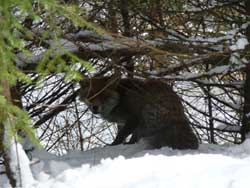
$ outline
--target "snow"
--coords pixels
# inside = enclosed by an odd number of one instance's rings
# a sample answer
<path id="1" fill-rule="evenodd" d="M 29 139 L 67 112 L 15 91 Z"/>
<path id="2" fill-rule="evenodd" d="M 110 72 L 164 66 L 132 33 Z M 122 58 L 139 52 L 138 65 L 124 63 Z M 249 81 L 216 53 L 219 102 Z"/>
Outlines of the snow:
<path id="1" fill-rule="evenodd" d="M 18 187 L 32 187 L 32 183 L 33 185 L 35 181 L 32 174 L 29 163 L 31 163 L 30 162 L 21 145 L 17 143 L 16 145 L 13 139 L 12 142 L 10 149 L 10 154 L 11 158 L 10 165 L 12 170 L 17 172 L 16 173 L 16 174 L 20 174 L 20 177 L 17 177 Z M 4 180 L 3 187 L 9 187 Z M 2 178 L 5 180 L 5 177 L 3 177 Z M 2 170 L 0 166 L 0 171 Z M 0 183 L 0 187 L 2 186 Z M 1 176 L 0 177 L 0 181 L 1 179 L 1 177 Z M 0 182 L 1 184 L 1 181 Z"/>
<path id="2" fill-rule="evenodd" d="M 221 66 L 217 66 L 209 71 L 208 74 L 210 75 L 222 73 L 227 73 L 230 67 L 229 65 L 223 65 Z"/>
<path id="3" fill-rule="evenodd" d="M 91 38 L 89 37 L 102 40 L 113 40 L 113 37 L 104 33 L 101 34 L 101 35 L 93 31 L 89 30 L 80 30 L 80 31 L 75 34 L 76 35 L 70 35 L 74 38 L 76 39 Z"/>
<path id="4" fill-rule="evenodd" d="M 230 46 L 230 48 L 232 51 L 245 49 L 245 46 L 249 44 L 247 38 L 239 38 L 234 45 Z"/>
<path id="5" fill-rule="evenodd" d="M 218 129 L 224 131 L 228 131 L 231 132 L 229 131 L 236 132 L 240 132 L 241 128 L 240 126 L 229 126 L 224 124 L 220 124 L 216 127 L 217 131 Z"/>
<path id="6" fill-rule="evenodd" d="M 23 188 L 42 188 L 46 187 L 51 188 L 80 188 L 84 187 L 95 188 L 167 188 L 165 187 L 178 188 L 182 187 L 189 188 L 230 188 L 245 188 L 249 187 L 250 156 L 250 140 L 246 140 L 242 145 L 226 145 L 222 146 L 207 144 L 201 144 L 198 150 L 174 150 L 167 147 L 156 150 L 145 150 L 145 144 L 142 142 L 138 144 L 132 145 L 109 146 L 102 148 L 98 148 L 83 152 L 74 152 L 64 156 L 59 157 L 40 150 L 34 151 L 31 162 L 28 160 L 20 145 L 17 146 L 18 150 L 22 175 Z M 8 186 L 5 178 L 5 182 L 0 184 L 0 187 L 7 188 Z"/>
<path id="7" fill-rule="evenodd" d="M 163 155 L 152 156 L 154 155 L 145 155 L 143 159 L 139 158 L 129 159 L 127 160 L 123 157 L 119 157 L 113 160 L 109 159 L 103 160 L 99 166 L 91 167 L 88 165 L 83 165 L 76 170 L 69 169 L 60 174 L 54 179 L 44 179 L 38 187 L 50 187 L 52 183 L 54 188 L 61 187 L 94 187 L 99 188 L 138 187 L 150 188 L 159 187 L 225 187 L 232 185 L 232 187 L 236 187 L 241 183 L 237 181 L 233 183 L 220 176 L 225 176 L 228 178 L 234 175 L 230 173 L 230 168 L 239 167 L 243 168 L 244 170 L 236 170 L 237 174 L 241 177 L 241 172 L 245 174 L 244 166 L 250 166 L 245 162 L 235 159 L 229 157 L 225 157 L 221 155 L 215 155 L 209 156 L 204 154 L 199 156 L 187 155 L 182 156 L 182 161 L 179 156 L 168 157 Z M 203 169 L 198 169 L 193 167 L 194 162 L 198 166 L 203 166 Z M 209 184 L 209 179 L 214 180 Z M 179 160 L 177 164 L 175 160 Z M 214 171 L 213 175 L 210 171 Z"/>

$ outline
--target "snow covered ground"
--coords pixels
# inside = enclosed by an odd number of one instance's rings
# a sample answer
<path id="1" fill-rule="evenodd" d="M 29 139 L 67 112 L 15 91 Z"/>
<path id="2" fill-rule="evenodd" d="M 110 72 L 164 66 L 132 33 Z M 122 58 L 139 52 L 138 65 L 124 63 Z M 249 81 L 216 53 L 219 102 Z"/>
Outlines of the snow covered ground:
<path id="1" fill-rule="evenodd" d="M 159 150 L 145 150 L 143 143 L 132 145 L 125 145 L 99 148 L 84 152 L 74 152 L 64 156 L 59 157 L 40 151 L 36 151 L 33 155 L 31 161 L 29 162 L 19 146 L 19 155 L 21 163 L 22 177 L 22 187 L 29 188 L 169 188 L 250 188 L 250 140 L 247 141 L 241 145 L 230 145 L 224 146 L 208 145 L 202 144 L 199 149 L 194 151 L 188 150 L 173 150 L 167 147 Z M 9 187 L 3 176 L 0 176 L 0 187 L 6 188 Z M 30 163 L 31 171 L 28 165 Z"/>

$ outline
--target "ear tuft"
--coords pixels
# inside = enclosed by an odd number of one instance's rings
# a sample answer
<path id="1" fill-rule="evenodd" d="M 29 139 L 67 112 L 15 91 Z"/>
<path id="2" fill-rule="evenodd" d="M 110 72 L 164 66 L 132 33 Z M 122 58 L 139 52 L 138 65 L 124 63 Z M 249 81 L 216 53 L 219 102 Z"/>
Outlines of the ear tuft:
<path id="1" fill-rule="evenodd" d="M 83 88 L 89 87 L 90 81 L 88 78 L 84 78 L 84 79 L 79 82 L 79 83 L 82 89 Z"/>

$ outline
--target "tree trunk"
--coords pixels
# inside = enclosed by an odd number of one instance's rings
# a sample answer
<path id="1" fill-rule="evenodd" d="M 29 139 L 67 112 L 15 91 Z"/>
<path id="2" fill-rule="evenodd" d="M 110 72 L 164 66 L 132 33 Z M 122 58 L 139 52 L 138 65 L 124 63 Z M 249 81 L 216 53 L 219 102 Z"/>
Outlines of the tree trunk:
<path id="1" fill-rule="evenodd" d="M 5 167 L 6 174 L 12 187 L 16 187 L 17 183 L 16 176 L 17 178 L 16 173 L 11 166 L 10 163 L 11 162 L 10 149 L 6 147 L 7 139 L 6 141 L 6 136 L 8 133 L 8 127 L 2 122 L 0 122 L 0 153 L 4 154 L 3 155 L 4 162 L 3 163 Z M 8 102 L 11 102 L 10 86 L 9 86 L 8 82 L 4 80 L 0 80 L 0 84 L 3 90 L 2 91 L 0 94 L 4 96 Z M 5 119 L 4 115 L 5 116 L 4 112 L 0 112 L 1 117 L 2 116 L 1 120 L 3 121 Z"/>
<path id="2" fill-rule="evenodd" d="M 245 73 L 246 75 L 244 87 L 244 100 L 243 113 L 242 126 L 241 130 L 242 142 L 246 139 L 246 134 L 249 134 L 250 132 L 250 64 L 249 62 L 246 66 L 246 70 Z"/>
<path id="3" fill-rule="evenodd" d="M 242 137 L 241 141 L 244 142 L 246 138 L 246 135 L 250 133 L 250 61 L 246 64 L 245 75 L 244 93 L 244 97 L 243 116 L 242 121 L 241 136 Z M 249 18 L 250 16 L 250 0 L 246 0 L 245 3 L 245 7 L 247 18 Z M 249 23 L 245 31 L 245 36 L 246 36 L 249 43 L 250 43 L 250 25 Z M 246 47 L 248 51 L 250 49 L 250 45 L 249 44 Z"/>
<path id="4" fill-rule="evenodd" d="M 129 9 L 129 2 L 126 0 L 120 0 L 120 7 L 122 19 L 123 25 L 123 35 L 127 37 L 132 37 L 130 20 Z M 132 58 L 132 56 L 123 56 L 120 63 L 125 63 L 125 66 L 124 66 L 127 72 L 127 76 L 130 78 L 134 77 L 133 76 L 134 68 L 134 64 Z"/>

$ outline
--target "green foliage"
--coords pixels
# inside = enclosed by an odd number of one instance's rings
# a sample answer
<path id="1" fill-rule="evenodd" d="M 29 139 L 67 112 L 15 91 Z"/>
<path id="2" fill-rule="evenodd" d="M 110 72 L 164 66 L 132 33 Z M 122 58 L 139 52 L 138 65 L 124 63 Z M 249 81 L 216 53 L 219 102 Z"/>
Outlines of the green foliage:
<path id="1" fill-rule="evenodd" d="M 81 9 L 77 6 L 72 6 L 74 5 L 68 6 L 57 5 L 57 9 L 59 14 L 64 16 L 70 20 L 72 20 L 74 23 L 76 25 L 93 30 L 95 30 L 97 33 L 102 34 L 106 32 L 100 28 L 97 27 L 93 24 L 85 20 L 86 19 L 82 16 L 81 15 L 82 9 Z"/>
<path id="2" fill-rule="evenodd" d="M 0 95 L 0 105 L 2 105 L 6 104 L 6 100 L 5 97 Z"/>
<path id="3" fill-rule="evenodd" d="M 24 23 L 28 18 L 33 23 L 43 21 L 47 28 L 40 35 L 40 40 L 48 40 L 55 41 L 55 45 L 52 46 L 44 52 L 44 56 L 37 68 L 37 72 L 44 76 L 50 73 L 65 73 L 67 79 L 81 80 L 81 76 L 77 68 L 78 64 L 91 71 L 93 70 L 89 63 L 81 60 L 75 56 L 67 52 L 67 62 L 60 57 L 60 51 L 64 51 L 59 41 L 60 36 L 62 32 L 62 25 L 60 24 L 60 20 L 66 19 L 72 22 L 72 24 L 91 29 L 99 33 L 104 32 L 87 21 L 81 16 L 81 10 L 75 6 L 65 6 L 58 3 L 58 1 L 52 0 L 0 0 L 0 24 L 1 28 L 0 33 L 0 80 L 7 80 L 10 86 L 14 86 L 18 80 L 27 84 L 31 83 L 31 78 L 16 67 L 15 63 L 18 53 L 24 53 L 27 57 L 33 52 L 26 48 L 27 40 L 33 40 L 35 36 Z M 30 121 L 27 113 L 15 106 L 3 96 L 0 95 L 0 124 L 8 127 L 9 137 L 16 135 L 17 131 L 21 130 L 29 136 L 31 140 L 37 143 L 33 131 L 30 127 Z M 0 94 L 2 89 L 0 84 Z M 59 51 L 58 55 L 54 54 Z"/>
<path id="4" fill-rule="evenodd" d="M 6 100 L 1 100 L 4 97 L 0 96 L 0 109 L 1 115 L 0 120 L 2 123 L 2 125 L 6 126 L 7 134 L 5 138 L 5 141 L 6 139 L 7 143 L 5 143 L 7 147 L 9 146 L 11 138 L 14 136 L 16 136 L 18 131 L 22 131 L 25 135 L 29 137 L 29 138 L 33 144 L 39 145 L 39 140 L 35 137 L 34 130 L 29 126 L 30 124 L 30 119 L 28 114 L 24 111 L 16 106 L 11 104 Z M 22 141 L 22 139 L 23 138 L 19 137 L 19 140 Z"/>
<path id="5" fill-rule="evenodd" d="M 75 55 L 70 53 L 58 45 L 57 48 L 54 48 L 46 51 L 43 58 L 37 67 L 37 72 L 41 73 L 41 79 L 51 73 L 64 73 L 67 80 L 71 80 L 80 81 L 82 77 L 81 73 L 78 71 L 80 67 L 84 67 L 87 71 L 92 72 L 96 71 L 90 63 L 79 58 Z M 51 54 L 56 51 L 59 51 L 65 54 L 70 60 L 70 64 L 67 63 L 60 55 L 61 54 L 54 56 L 52 60 L 51 58 Z"/>

